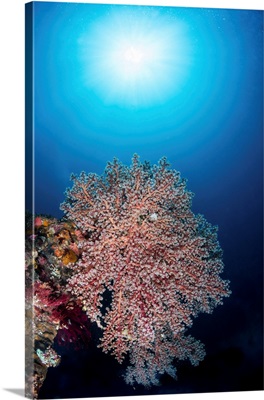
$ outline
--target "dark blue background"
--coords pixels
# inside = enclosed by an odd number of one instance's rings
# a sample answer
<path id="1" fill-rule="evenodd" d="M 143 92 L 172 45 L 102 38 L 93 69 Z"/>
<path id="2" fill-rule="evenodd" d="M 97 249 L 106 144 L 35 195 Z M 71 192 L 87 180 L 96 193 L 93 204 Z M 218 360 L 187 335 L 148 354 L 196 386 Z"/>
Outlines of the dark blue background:
<path id="1" fill-rule="evenodd" d="M 163 156 L 167 156 L 173 167 L 188 179 L 188 189 L 195 193 L 192 210 L 204 214 L 209 222 L 219 226 L 219 239 L 224 252 L 225 271 L 223 277 L 231 281 L 232 296 L 211 315 L 200 315 L 190 332 L 206 344 L 207 357 L 196 369 L 183 362 L 178 369 L 178 383 L 164 377 L 162 387 L 144 391 L 126 386 L 118 375 L 121 370 L 115 360 L 103 355 L 94 347 L 78 354 L 66 351 L 60 367 L 50 370 L 41 392 L 42 397 L 66 397 L 216 391 L 249 390 L 262 389 L 263 339 L 262 287 L 263 283 L 262 255 L 263 237 L 262 221 L 263 187 L 263 11 L 138 7 L 136 13 L 146 12 L 150 19 L 154 10 L 156 19 L 172 18 L 185 24 L 192 51 L 192 63 L 180 90 L 161 104 L 154 101 L 146 107 L 108 104 L 84 83 L 83 66 L 79 53 L 78 40 L 89 26 L 110 11 L 118 13 L 122 6 L 93 5 L 62 3 L 33 3 L 33 37 L 26 40 L 33 41 L 34 79 L 33 103 L 35 211 L 61 217 L 60 204 L 64 199 L 63 193 L 69 184 L 70 173 L 83 171 L 102 173 L 107 162 L 116 156 L 124 163 L 129 163 L 134 152 L 138 153 L 142 159 L 155 163 Z M 29 207 L 31 202 L 29 189 L 26 194 Z"/>

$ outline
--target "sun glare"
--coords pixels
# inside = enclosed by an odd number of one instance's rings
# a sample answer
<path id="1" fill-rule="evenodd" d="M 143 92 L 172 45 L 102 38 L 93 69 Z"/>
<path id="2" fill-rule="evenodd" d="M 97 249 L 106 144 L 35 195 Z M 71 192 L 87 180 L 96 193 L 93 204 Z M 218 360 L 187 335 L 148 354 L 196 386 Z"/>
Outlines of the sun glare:
<path id="1" fill-rule="evenodd" d="M 177 20 L 167 19 L 167 15 L 153 14 L 151 9 L 145 9 L 144 14 L 134 10 L 120 13 L 116 10 L 110 15 L 99 18 L 91 26 L 87 35 L 80 40 L 83 66 L 84 65 L 86 85 L 92 89 L 95 94 L 101 98 L 105 103 L 114 104 L 125 107 L 138 106 L 144 107 L 161 102 L 172 95 L 174 90 L 178 90 L 181 83 L 186 75 L 187 67 L 190 62 L 190 46 L 186 37 L 183 24 Z"/>
<path id="2" fill-rule="evenodd" d="M 144 61 L 143 54 L 141 50 L 133 47 L 134 46 L 130 46 L 130 47 L 126 49 L 123 55 L 124 58 L 127 63 L 134 64 L 139 64 Z"/>

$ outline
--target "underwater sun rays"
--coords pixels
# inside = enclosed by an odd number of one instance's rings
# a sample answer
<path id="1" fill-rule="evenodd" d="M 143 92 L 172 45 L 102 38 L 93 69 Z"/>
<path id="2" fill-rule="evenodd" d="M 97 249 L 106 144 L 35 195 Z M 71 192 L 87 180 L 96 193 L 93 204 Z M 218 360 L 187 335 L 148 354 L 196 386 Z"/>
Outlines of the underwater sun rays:
<path id="1" fill-rule="evenodd" d="M 150 107 L 165 101 L 175 94 L 188 74 L 188 68 L 191 62 L 191 47 L 186 33 L 187 29 L 183 22 L 171 17 L 170 13 L 163 9 L 143 8 L 131 7 L 124 10 L 115 7 L 110 14 L 99 16 L 89 23 L 86 32 L 79 40 L 81 62 L 85 86 L 97 96 L 103 103 L 116 105 L 120 107 Z"/>

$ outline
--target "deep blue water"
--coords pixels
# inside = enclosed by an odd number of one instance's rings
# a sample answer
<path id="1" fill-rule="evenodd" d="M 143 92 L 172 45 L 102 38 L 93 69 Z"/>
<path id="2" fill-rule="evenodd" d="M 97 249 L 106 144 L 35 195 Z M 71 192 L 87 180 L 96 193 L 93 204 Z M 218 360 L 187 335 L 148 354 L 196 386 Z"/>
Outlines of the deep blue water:
<path id="1" fill-rule="evenodd" d="M 198 317 L 192 329 L 194 336 L 205 343 L 208 358 L 197 368 L 183 365 L 178 371 L 179 380 L 175 383 L 165 378 L 162 386 L 146 392 L 127 387 L 111 373 L 117 367 L 112 359 L 97 354 L 95 349 L 89 351 L 87 357 L 98 363 L 98 367 L 85 366 L 84 355 L 74 355 L 69 364 L 66 353 L 63 365 L 49 372 L 42 390 L 42 397 L 92 396 L 153 393 L 172 393 L 210 391 L 231 391 L 263 389 L 262 373 L 263 361 L 262 259 L 263 227 L 263 11 L 123 6 L 33 2 L 33 26 L 32 37 L 27 37 L 27 45 L 33 44 L 33 70 L 34 196 L 35 212 L 61 217 L 60 204 L 64 199 L 64 191 L 70 185 L 69 174 L 84 171 L 102 173 L 107 162 L 117 157 L 125 164 L 130 164 L 133 153 L 138 153 L 142 159 L 155 163 L 163 156 L 188 180 L 188 189 L 195 193 L 192 211 L 204 214 L 207 220 L 219 227 L 219 239 L 224 252 L 225 271 L 223 277 L 231 281 L 232 296 L 212 314 Z M 27 207 L 32 207 L 29 189 L 26 193 Z M 85 367 L 94 378 L 87 381 Z M 29 6 L 26 23 L 30 24 Z M 26 131 L 30 131 L 30 124 L 27 119 Z M 31 103 L 27 97 L 27 114 Z M 138 42 L 144 43 L 137 51 Z M 71 372 L 81 365 L 83 369 Z"/>

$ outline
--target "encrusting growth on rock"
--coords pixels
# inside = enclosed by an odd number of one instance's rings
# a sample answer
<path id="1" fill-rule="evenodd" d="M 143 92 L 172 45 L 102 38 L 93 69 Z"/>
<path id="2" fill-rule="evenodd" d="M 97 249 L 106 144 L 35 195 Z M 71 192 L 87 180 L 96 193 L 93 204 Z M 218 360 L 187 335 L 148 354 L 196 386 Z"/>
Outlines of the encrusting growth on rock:
<path id="1" fill-rule="evenodd" d="M 90 322 L 75 298 L 71 294 L 66 292 L 66 283 L 73 274 L 73 270 L 68 267 L 78 259 L 78 242 L 75 225 L 66 221 L 60 221 L 54 218 L 40 216 L 34 217 L 27 212 L 26 216 L 25 261 L 25 281 L 26 285 L 25 294 L 25 349 L 26 379 L 25 396 L 31 398 L 38 398 L 39 392 L 46 378 L 48 368 L 57 366 L 60 362 L 60 356 L 53 347 L 55 341 L 60 345 L 70 345 L 77 348 L 86 346 L 90 338 Z M 74 256 L 66 257 L 69 252 L 75 252 Z"/>

